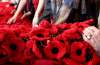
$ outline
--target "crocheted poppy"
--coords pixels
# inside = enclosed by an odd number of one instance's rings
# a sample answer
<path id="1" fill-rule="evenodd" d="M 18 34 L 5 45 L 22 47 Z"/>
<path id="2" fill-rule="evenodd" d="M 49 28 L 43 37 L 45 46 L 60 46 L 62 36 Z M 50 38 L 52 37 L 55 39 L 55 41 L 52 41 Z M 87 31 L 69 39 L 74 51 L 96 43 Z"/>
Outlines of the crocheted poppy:
<path id="1" fill-rule="evenodd" d="M 34 64 L 32 65 L 54 65 L 54 62 L 51 60 L 42 59 L 40 60 L 36 60 Z"/>
<path id="2" fill-rule="evenodd" d="M 94 23 L 94 19 L 90 19 L 83 22 L 87 24 L 89 25 L 92 25 Z"/>
<path id="3" fill-rule="evenodd" d="M 63 39 L 70 40 L 79 40 L 81 37 L 79 33 L 78 34 L 77 29 L 73 28 L 66 30 L 62 33 Z"/>
<path id="4" fill-rule="evenodd" d="M 5 51 L 4 49 L 0 47 L 0 65 L 3 65 L 6 61 L 7 63 L 8 58 L 7 57 L 6 49 Z"/>
<path id="5" fill-rule="evenodd" d="M 38 58 L 42 58 L 42 53 L 40 51 L 39 46 L 38 48 L 37 43 L 34 39 L 33 41 L 33 46 L 32 50 L 36 57 Z"/>
<path id="6" fill-rule="evenodd" d="M 66 51 L 66 45 L 62 43 L 55 39 L 51 40 L 53 41 L 50 41 L 44 49 L 44 52 L 47 58 L 52 59 L 58 59 L 59 60 L 60 59 L 65 55 Z"/>
<path id="7" fill-rule="evenodd" d="M 15 61 L 11 59 L 18 57 L 16 56 L 18 55 L 23 51 L 25 47 L 25 43 L 20 40 L 21 39 L 15 38 L 6 38 L 5 42 L 2 44 L 3 49 L 5 49 L 8 55 L 8 57 L 11 57 L 9 58 L 11 61 Z"/>
<path id="8" fill-rule="evenodd" d="M 87 65 L 100 65 L 100 58 L 95 54 L 97 53 L 94 53 L 93 57 L 88 63 L 87 61 Z"/>
<path id="9" fill-rule="evenodd" d="M 45 19 L 44 19 L 39 23 L 39 27 L 40 27 L 47 28 L 45 29 L 51 28 L 51 24 Z"/>
<path id="10" fill-rule="evenodd" d="M 48 30 L 44 28 L 39 28 L 41 27 L 37 28 L 33 30 L 32 31 L 30 34 L 30 38 L 33 39 L 40 41 L 46 40 L 50 38 L 50 35 Z"/>
<path id="11" fill-rule="evenodd" d="M 88 61 L 92 59 L 92 53 L 90 48 L 85 44 L 88 44 L 83 41 L 79 41 L 81 42 L 76 42 L 72 43 L 71 48 L 71 58 L 79 62 L 83 62 Z M 79 58 L 79 59 L 78 60 L 78 58 Z"/>
<path id="12" fill-rule="evenodd" d="M 74 60 L 68 58 L 64 58 L 63 61 L 65 65 L 81 65 L 83 64 L 79 64 L 79 63 L 74 61 Z"/>

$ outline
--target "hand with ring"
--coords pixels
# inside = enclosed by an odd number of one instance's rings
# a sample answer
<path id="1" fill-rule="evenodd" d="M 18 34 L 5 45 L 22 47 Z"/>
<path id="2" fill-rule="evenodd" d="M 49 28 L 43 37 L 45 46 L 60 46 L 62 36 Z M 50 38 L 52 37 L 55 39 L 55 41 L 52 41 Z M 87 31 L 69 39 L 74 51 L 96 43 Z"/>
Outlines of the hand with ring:
<path id="1" fill-rule="evenodd" d="M 83 31 L 83 39 L 91 45 L 94 49 L 95 50 L 98 52 L 100 52 L 100 30 L 93 26 L 91 26 L 87 28 Z"/>

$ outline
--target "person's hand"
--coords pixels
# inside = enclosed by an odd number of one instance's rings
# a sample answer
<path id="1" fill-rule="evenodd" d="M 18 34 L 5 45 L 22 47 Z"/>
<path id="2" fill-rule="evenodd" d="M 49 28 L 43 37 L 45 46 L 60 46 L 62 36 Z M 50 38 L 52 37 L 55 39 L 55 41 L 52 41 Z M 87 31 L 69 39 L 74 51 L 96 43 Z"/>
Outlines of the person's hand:
<path id="1" fill-rule="evenodd" d="M 16 22 L 16 18 L 18 17 L 14 17 L 14 16 L 10 18 L 7 22 L 7 24 L 11 24 Z"/>
<path id="2" fill-rule="evenodd" d="M 14 14 L 16 10 L 15 9 L 11 11 L 11 14 Z"/>
<path id="3" fill-rule="evenodd" d="M 32 14 L 29 10 L 26 14 L 25 12 L 21 18 L 22 19 L 23 19 L 28 16 Z"/>
<path id="4" fill-rule="evenodd" d="M 37 27 L 38 27 L 38 24 L 37 24 L 33 22 L 32 23 L 32 28 Z"/>
<path id="5" fill-rule="evenodd" d="M 37 24 L 39 20 L 38 16 L 34 16 L 34 18 L 32 22 L 32 27 L 38 27 L 38 24 Z"/>
<path id="6" fill-rule="evenodd" d="M 93 26 L 91 26 L 87 28 L 83 31 L 83 39 L 91 45 L 98 53 L 100 56 L 100 30 Z"/>

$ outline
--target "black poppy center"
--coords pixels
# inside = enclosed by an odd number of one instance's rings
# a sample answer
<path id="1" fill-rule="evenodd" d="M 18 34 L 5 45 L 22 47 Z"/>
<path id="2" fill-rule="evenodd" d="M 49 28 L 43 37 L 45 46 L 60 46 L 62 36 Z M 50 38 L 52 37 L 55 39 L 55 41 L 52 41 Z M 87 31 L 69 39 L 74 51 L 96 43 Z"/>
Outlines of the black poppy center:
<path id="1" fill-rule="evenodd" d="M 30 48 L 30 53 L 33 54 L 32 48 Z"/>
<path id="2" fill-rule="evenodd" d="M 37 37 L 43 37 L 43 35 L 41 34 L 37 34 Z"/>
<path id="3" fill-rule="evenodd" d="M 76 52 L 77 55 L 81 55 L 82 53 L 81 49 L 78 49 Z"/>
<path id="4" fill-rule="evenodd" d="M 5 57 L 7 56 L 3 54 L 0 54 L 0 59 L 4 58 Z"/>
<path id="5" fill-rule="evenodd" d="M 59 40 L 63 43 L 64 43 L 64 40 Z"/>
<path id="6" fill-rule="evenodd" d="M 17 46 L 15 44 L 11 44 L 10 47 L 10 49 L 15 50 L 17 49 Z"/>
<path id="7" fill-rule="evenodd" d="M 26 42 L 28 41 L 28 38 L 22 38 L 23 41 Z"/>
<path id="8" fill-rule="evenodd" d="M 86 50 L 86 54 L 85 57 L 87 62 L 91 60 L 93 58 L 93 54 L 89 51 L 91 50 L 87 48 Z"/>
<path id="9" fill-rule="evenodd" d="M 55 48 L 52 49 L 52 53 L 55 54 L 57 54 L 59 51 L 59 49 L 55 47 Z"/>

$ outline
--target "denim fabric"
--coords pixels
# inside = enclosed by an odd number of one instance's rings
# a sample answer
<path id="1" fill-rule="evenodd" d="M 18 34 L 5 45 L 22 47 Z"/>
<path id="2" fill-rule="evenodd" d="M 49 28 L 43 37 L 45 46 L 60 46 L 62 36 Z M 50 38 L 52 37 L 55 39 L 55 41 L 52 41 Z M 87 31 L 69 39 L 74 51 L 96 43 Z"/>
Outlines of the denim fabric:
<path id="1" fill-rule="evenodd" d="M 51 0 L 45 0 L 44 5 L 44 11 L 51 12 Z"/>
<path id="2" fill-rule="evenodd" d="M 64 0 L 64 4 L 71 8 L 72 8 L 72 7 L 74 0 Z"/>

